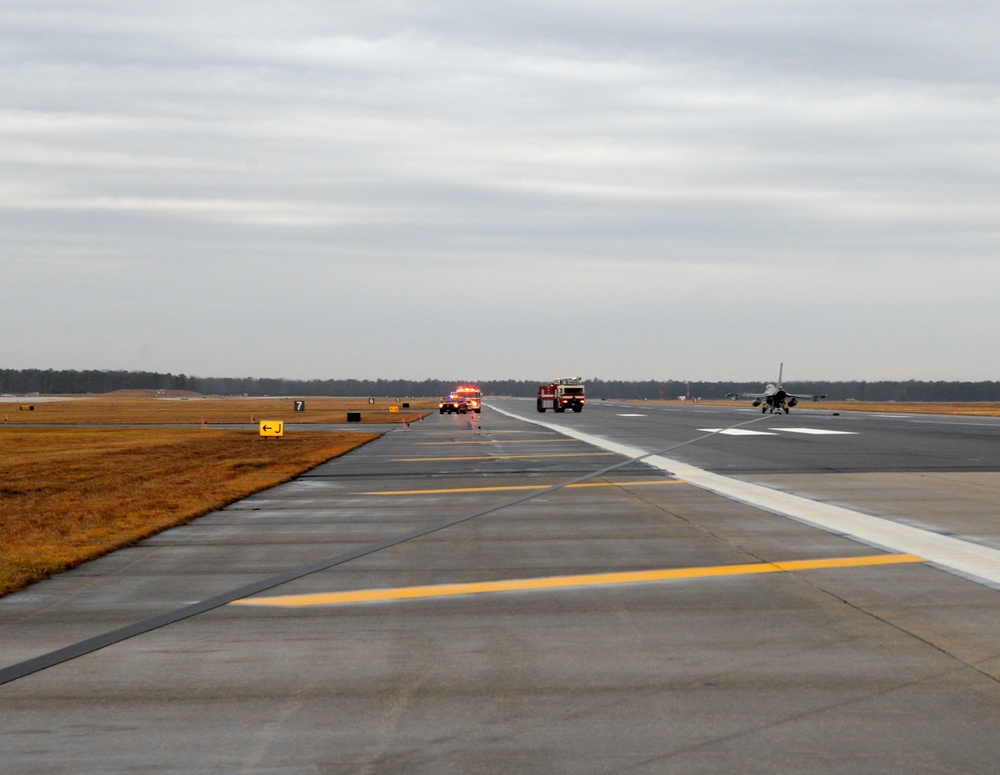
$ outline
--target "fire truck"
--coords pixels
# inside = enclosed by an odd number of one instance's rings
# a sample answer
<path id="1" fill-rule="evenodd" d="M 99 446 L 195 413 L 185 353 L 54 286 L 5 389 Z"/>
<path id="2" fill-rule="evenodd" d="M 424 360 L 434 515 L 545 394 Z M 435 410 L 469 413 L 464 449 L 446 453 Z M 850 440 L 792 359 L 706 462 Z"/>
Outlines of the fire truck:
<path id="1" fill-rule="evenodd" d="M 481 413 L 481 403 L 482 397 L 481 392 L 477 386 L 473 385 L 459 385 L 455 392 L 459 396 L 465 398 L 468 405 L 468 409 L 476 413 Z"/>
<path id="2" fill-rule="evenodd" d="M 563 412 L 569 407 L 576 413 L 582 412 L 585 401 L 585 388 L 579 377 L 573 378 L 560 379 L 548 384 L 540 385 L 537 397 L 537 412 L 544 412 L 547 408 L 551 408 L 556 412 Z"/>

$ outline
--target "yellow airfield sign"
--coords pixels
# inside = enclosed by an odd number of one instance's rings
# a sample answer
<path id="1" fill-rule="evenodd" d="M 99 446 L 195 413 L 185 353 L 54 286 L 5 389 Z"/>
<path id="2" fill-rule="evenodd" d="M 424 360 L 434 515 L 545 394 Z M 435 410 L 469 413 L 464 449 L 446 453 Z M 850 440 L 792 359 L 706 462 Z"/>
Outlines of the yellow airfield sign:
<path id="1" fill-rule="evenodd" d="M 282 420 L 271 421 L 263 420 L 259 424 L 259 433 L 261 437 L 282 437 L 283 435 L 284 425 Z"/>
<path id="2" fill-rule="evenodd" d="M 389 407 L 390 414 L 391 413 L 398 413 L 399 411 L 399 407 L 395 405 L 393 405 Z"/>

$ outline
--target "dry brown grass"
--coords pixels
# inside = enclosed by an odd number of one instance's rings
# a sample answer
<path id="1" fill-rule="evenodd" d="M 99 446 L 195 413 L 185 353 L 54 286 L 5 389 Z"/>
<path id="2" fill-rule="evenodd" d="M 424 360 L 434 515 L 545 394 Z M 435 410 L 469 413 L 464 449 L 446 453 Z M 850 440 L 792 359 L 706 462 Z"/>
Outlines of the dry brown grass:
<path id="1" fill-rule="evenodd" d="M 409 410 L 402 409 L 402 401 L 380 398 L 370 405 L 367 398 L 302 397 L 306 411 L 293 412 L 295 398 L 264 398 L 202 397 L 192 394 L 186 397 L 159 398 L 152 394 L 135 391 L 123 391 L 104 395 L 41 399 L 19 398 L 13 403 L 0 403 L 0 410 L 7 425 L 38 424 L 104 425 L 109 424 L 178 424 L 199 425 L 204 421 L 207 425 L 230 424 L 253 424 L 263 420 L 281 420 L 286 423 L 327 424 L 344 424 L 348 411 L 360 411 L 362 423 L 377 423 L 412 422 L 438 407 L 438 399 L 406 399 L 410 406 Z M 34 405 L 34 411 L 22 411 L 20 407 Z M 398 413 L 390 412 L 392 405 L 401 409 Z"/>
<path id="2" fill-rule="evenodd" d="M 175 525 L 182 524 L 250 494 L 282 482 L 373 439 L 378 434 L 302 432 L 288 433 L 281 439 L 261 439 L 256 430 L 224 430 L 193 428 L 21 428 L 9 426 L 0 428 L 0 596 Z"/>

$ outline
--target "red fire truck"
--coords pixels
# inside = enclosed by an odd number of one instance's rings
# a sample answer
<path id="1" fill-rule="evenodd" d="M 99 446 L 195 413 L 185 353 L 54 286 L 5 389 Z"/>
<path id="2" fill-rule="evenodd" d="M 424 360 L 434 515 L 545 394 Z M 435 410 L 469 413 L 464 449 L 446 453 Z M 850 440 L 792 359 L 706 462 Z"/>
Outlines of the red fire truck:
<path id="1" fill-rule="evenodd" d="M 547 408 L 551 408 L 556 412 L 563 412 L 569 407 L 576 413 L 582 412 L 585 401 L 585 388 L 579 377 L 573 378 L 560 379 L 548 384 L 540 385 L 537 397 L 537 412 L 544 412 Z"/>
<path id="2" fill-rule="evenodd" d="M 481 413 L 481 403 L 482 397 L 481 392 L 476 385 L 461 385 L 456 388 L 455 393 L 459 396 L 465 398 L 468 405 L 468 409 L 476 413 Z"/>

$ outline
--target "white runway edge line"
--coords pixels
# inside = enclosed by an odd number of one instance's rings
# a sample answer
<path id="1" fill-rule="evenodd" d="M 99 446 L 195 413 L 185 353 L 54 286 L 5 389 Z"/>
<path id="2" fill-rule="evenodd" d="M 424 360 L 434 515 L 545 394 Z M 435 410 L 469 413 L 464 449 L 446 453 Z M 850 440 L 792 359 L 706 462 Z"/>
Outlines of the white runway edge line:
<path id="1" fill-rule="evenodd" d="M 884 550 L 916 555 L 941 568 L 988 586 L 1000 589 L 1000 550 L 862 513 L 719 475 L 633 447 L 581 432 L 569 427 L 557 425 L 490 407 L 501 414 L 543 427 L 611 452 L 641 461 L 700 488 L 769 512 L 808 524 Z"/>

